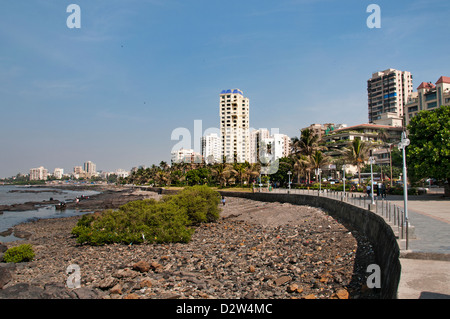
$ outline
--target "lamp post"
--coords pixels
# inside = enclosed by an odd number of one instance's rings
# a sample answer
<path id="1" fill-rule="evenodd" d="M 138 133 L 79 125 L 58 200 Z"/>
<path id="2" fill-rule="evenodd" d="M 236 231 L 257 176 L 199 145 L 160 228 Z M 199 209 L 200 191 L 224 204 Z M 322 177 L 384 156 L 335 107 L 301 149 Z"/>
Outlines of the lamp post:
<path id="1" fill-rule="evenodd" d="M 406 156 L 405 151 L 406 147 L 410 145 L 410 141 L 407 137 L 405 132 L 402 133 L 401 141 L 398 145 L 398 150 L 402 150 L 403 164 L 403 177 L 404 207 L 405 220 L 406 228 L 406 251 L 408 248 L 408 230 L 409 226 L 408 219 L 408 213 L 407 202 L 408 198 L 407 193 L 407 175 L 406 160 Z"/>
<path id="2" fill-rule="evenodd" d="M 374 192 L 373 185 L 374 187 L 373 178 L 373 165 L 375 162 L 375 158 L 372 156 L 370 156 L 369 159 L 369 163 L 371 166 L 371 199 L 371 204 L 374 205 Z"/>
<path id="3" fill-rule="evenodd" d="M 291 187 L 291 183 L 290 179 L 291 173 L 292 175 L 291 171 L 289 171 L 287 172 L 289 180 L 289 183 L 288 188 L 289 186 L 288 194 L 290 194 Z"/>
<path id="4" fill-rule="evenodd" d="M 319 191 L 318 195 L 320 196 L 321 188 L 321 174 L 322 170 L 320 168 L 316 168 L 318 169 L 315 169 L 315 172 L 316 176 L 319 176 Z"/>
<path id="5" fill-rule="evenodd" d="M 344 199 L 346 195 L 345 182 L 346 179 L 345 174 L 346 165 L 344 164 L 342 165 L 343 175 L 343 199 Z"/>

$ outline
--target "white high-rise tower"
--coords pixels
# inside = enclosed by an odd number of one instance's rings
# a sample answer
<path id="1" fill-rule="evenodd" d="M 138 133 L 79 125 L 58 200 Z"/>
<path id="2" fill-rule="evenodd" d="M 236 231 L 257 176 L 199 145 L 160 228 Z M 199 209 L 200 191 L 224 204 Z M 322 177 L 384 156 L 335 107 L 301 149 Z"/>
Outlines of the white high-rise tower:
<path id="1" fill-rule="evenodd" d="M 230 163 L 235 162 L 241 163 L 246 161 L 250 161 L 250 145 L 249 122 L 249 99 L 244 96 L 242 91 L 238 89 L 229 89 L 227 90 L 223 90 L 220 94 L 220 128 L 222 140 L 222 154 L 225 158 L 225 161 Z"/>

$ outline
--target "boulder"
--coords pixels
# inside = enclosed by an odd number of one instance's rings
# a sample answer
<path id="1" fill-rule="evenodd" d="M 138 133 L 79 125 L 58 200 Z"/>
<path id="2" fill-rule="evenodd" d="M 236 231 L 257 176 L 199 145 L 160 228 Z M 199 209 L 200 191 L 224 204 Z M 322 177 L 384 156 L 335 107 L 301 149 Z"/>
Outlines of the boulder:
<path id="1" fill-rule="evenodd" d="M 3 288 L 12 278 L 12 276 L 9 270 L 5 267 L 0 267 L 0 289 L 4 289 Z"/>
<path id="2" fill-rule="evenodd" d="M 147 262 L 142 260 L 136 263 L 132 266 L 133 269 L 139 271 L 143 273 L 148 272 L 150 269 L 150 264 Z"/>

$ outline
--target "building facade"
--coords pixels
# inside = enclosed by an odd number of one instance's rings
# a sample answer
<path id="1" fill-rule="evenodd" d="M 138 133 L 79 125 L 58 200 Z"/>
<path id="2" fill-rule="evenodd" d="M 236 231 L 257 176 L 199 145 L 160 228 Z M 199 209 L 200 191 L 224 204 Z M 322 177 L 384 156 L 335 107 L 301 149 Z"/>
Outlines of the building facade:
<path id="1" fill-rule="evenodd" d="M 414 117 L 419 112 L 423 110 L 430 110 L 435 109 L 443 105 L 450 105 L 450 77 L 445 76 L 441 76 L 435 84 L 428 82 L 422 82 L 418 88 L 417 87 L 417 92 L 413 92 L 410 96 L 409 100 L 406 106 L 406 115 L 405 113 L 406 124 L 408 125 L 412 117 Z"/>
<path id="2" fill-rule="evenodd" d="M 203 158 L 201 154 L 197 153 L 192 149 L 185 149 L 181 148 L 180 150 L 174 151 L 171 152 L 171 162 L 172 164 L 177 163 L 201 163 L 203 162 Z"/>
<path id="3" fill-rule="evenodd" d="M 53 174 L 53 176 L 57 179 L 61 179 L 63 177 L 64 173 L 64 169 L 62 168 L 55 168 Z"/>
<path id="4" fill-rule="evenodd" d="M 393 113 L 399 118 L 403 118 L 405 113 L 405 106 L 408 102 L 408 98 L 413 91 L 413 78 L 410 72 L 406 71 L 401 71 L 393 69 L 388 69 L 384 71 L 373 73 L 371 78 L 367 81 L 368 101 L 368 113 L 369 123 L 373 123 L 377 120 L 381 119 L 383 114 L 388 113 Z"/>
<path id="5" fill-rule="evenodd" d="M 222 145 L 221 140 L 219 135 L 214 133 L 206 135 L 201 138 L 201 149 L 202 155 L 206 163 L 206 164 L 221 163 L 222 161 Z"/>
<path id="6" fill-rule="evenodd" d="M 96 174 L 96 164 L 90 161 L 88 161 L 84 163 L 84 171 L 88 176 L 92 176 Z"/>
<path id="7" fill-rule="evenodd" d="M 232 163 L 235 162 L 241 163 L 246 161 L 250 161 L 250 146 L 249 119 L 249 99 L 244 96 L 242 91 L 238 89 L 230 89 L 224 90 L 220 93 L 220 131 L 222 139 L 222 153 L 226 162 Z"/>
<path id="8" fill-rule="evenodd" d="M 30 169 L 30 175 L 29 177 L 30 181 L 33 180 L 47 180 L 48 174 L 48 170 L 41 166 L 42 167 L 34 168 Z"/>

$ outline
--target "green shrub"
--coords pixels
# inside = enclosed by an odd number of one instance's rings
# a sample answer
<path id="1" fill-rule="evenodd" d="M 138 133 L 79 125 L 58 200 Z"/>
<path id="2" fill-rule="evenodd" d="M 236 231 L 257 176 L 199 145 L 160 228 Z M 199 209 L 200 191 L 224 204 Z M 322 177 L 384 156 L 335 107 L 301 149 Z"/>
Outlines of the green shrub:
<path id="1" fill-rule="evenodd" d="M 79 243 L 86 243 L 94 245 L 101 245 L 111 243 L 122 243 L 126 244 L 147 242 L 154 243 L 181 242 L 188 242 L 194 231 L 190 226 L 199 223 L 216 221 L 219 217 L 219 209 L 220 195 L 206 186 L 193 186 L 185 189 L 176 195 L 165 197 L 161 202 L 152 199 L 133 201 L 121 206 L 118 210 L 106 210 L 99 214 L 91 214 L 82 216 L 72 230 L 72 234 L 76 236 Z"/>
<path id="2" fill-rule="evenodd" d="M 205 222 L 214 222 L 218 220 L 220 211 L 219 207 L 220 199 L 220 194 L 214 190 L 205 185 L 198 185 L 196 186 L 186 187 L 176 195 L 164 198 L 164 202 L 171 202 L 178 206 L 181 209 L 185 209 L 189 219 L 193 225 Z"/>
<path id="3" fill-rule="evenodd" d="M 32 246 L 29 244 L 23 244 L 18 246 L 10 248 L 4 253 L 3 260 L 6 262 L 13 262 L 15 263 L 32 261 L 35 255 Z"/>

